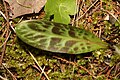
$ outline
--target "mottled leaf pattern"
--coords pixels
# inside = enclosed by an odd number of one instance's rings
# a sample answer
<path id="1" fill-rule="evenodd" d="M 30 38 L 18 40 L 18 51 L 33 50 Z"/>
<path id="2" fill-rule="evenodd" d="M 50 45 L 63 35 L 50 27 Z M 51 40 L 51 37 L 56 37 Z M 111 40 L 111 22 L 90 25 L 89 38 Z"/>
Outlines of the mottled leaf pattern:
<path id="1" fill-rule="evenodd" d="M 36 48 L 37 48 L 48 51 L 55 52 L 66 53 L 73 54 L 77 54 L 89 52 L 102 48 L 106 48 L 107 47 L 107 43 L 103 42 L 93 34 L 88 31 L 84 30 L 85 29 L 80 29 L 73 26 L 63 24 L 54 22 L 46 21 L 32 20 L 28 20 L 20 23 L 15 27 L 16 33 L 19 38 L 26 43 Z"/>

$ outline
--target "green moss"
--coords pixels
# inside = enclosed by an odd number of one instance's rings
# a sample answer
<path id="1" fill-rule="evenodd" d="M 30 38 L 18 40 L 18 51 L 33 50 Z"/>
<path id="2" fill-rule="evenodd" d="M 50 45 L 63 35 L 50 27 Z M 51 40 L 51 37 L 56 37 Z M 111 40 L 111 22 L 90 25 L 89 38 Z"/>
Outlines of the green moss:
<path id="1" fill-rule="evenodd" d="M 110 66 L 114 66 L 115 65 L 119 62 L 120 62 L 120 55 L 116 53 L 115 54 L 111 56 L 111 59 Z"/>
<path id="2" fill-rule="evenodd" d="M 101 76 L 97 76 L 96 80 L 106 80 L 105 75 L 99 75 Z"/>

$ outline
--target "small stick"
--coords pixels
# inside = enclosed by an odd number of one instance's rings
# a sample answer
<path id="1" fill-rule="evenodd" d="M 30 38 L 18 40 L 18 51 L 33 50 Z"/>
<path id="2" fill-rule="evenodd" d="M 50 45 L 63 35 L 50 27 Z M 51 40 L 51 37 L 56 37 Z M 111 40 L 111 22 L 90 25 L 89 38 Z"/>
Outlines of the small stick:
<path id="1" fill-rule="evenodd" d="M 1 44 L 0 48 L 4 46 L 7 42 L 10 36 L 11 32 L 12 31 L 10 31 L 6 39 L 2 45 Z"/>
<path id="2" fill-rule="evenodd" d="M 47 75 L 44 71 L 44 69 L 42 69 L 42 68 L 39 64 L 35 57 L 33 56 L 31 52 L 29 52 L 29 53 L 35 62 L 38 66 L 39 68 L 45 76 L 47 79 L 48 80 L 50 80 Z"/>
<path id="3" fill-rule="evenodd" d="M 84 17 L 86 13 L 99 1 L 97 0 L 85 11 L 86 12 L 75 20 L 77 21 L 83 17 L 83 15 Z"/>
<path id="4" fill-rule="evenodd" d="M 8 73 L 12 76 L 13 80 L 17 80 L 17 78 L 11 73 L 9 69 L 8 70 L 4 64 L 2 64 L 4 68 L 8 71 Z"/>
<path id="5" fill-rule="evenodd" d="M 53 57 L 65 62 L 70 64 L 75 65 L 79 67 L 84 70 L 94 78 L 97 78 L 95 76 L 84 67 L 82 66 L 78 66 L 78 64 L 67 60 L 65 59 L 59 58 L 61 57 L 54 56 Z"/>
<path id="6" fill-rule="evenodd" d="M 117 78 L 120 74 L 120 71 L 115 77 Z"/>
<path id="7" fill-rule="evenodd" d="M 106 12 L 110 15 L 120 24 L 120 22 L 116 17 L 116 16 L 112 14 L 112 13 L 108 11 L 103 9 L 103 8 L 100 9 L 105 12 Z"/>
<path id="8" fill-rule="evenodd" d="M 5 1 L 3 0 L 3 3 L 5 7 L 3 8 L 5 8 L 5 12 L 6 16 L 1 12 L 0 12 L 4 18 L 5 18 L 7 22 L 6 21 L 7 27 L 6 31 L 7 29 L 7 31 L 5 36 L 9 38 L 9 18 L 7 8 Z M 6 46 L 8 39 L 7 39 L 4 44 L 2 51 L 1 59 L 0 60 L 0 66 L 2 64 L 2 60 L 5 53 L 6 47 Z"/>
<path id="9" fill-rule="evenodd" d="M 0 79 L 5 80 L 9 80 L 5 78 L 0 75 Z"/>
<path id="10" fill-rule="evenodd" d="M 5 41 L 2 46 L 3 46 L 2 50 L 2 54 L 0 60 L 0 66 L 2 64 L 2 60 L 4 56 L 5 52 L 8 39 L 11 33 L 10 33 L 7 31 L 6 35 L 7 37 Z"/>
<path id="11" fill-rule="evenodd" d="M 106 75 L 107 75 L 107 78 L 109 76 L 111 71 L 114 67 L 114 66 L 109 70 L 108 71 Z"/>

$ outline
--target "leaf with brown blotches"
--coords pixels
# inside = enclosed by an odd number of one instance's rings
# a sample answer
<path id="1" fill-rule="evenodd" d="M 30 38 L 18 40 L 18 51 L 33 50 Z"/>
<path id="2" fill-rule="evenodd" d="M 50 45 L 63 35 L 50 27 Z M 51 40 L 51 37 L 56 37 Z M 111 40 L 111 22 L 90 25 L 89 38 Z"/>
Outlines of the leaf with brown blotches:
<path id="1" fill-rule="evenodd" d="M 67 25 L 59 23 L 47 21 L 33 20 L 27 20 L 22 22 L 15 27 L 16 33 L 19 38 L 26 43 L 36 48 L 48 51 L 55 52 L 66 53 L 73 54 L 77 54 L 90 52 L 101 48 L 107 48 L 107 43 L 106 43 L 102 41 L 93 34 L 88 31 L 84 30 L 85 29 L 80 29 L 76 27 L 70 26 L 72 25 Z"/>

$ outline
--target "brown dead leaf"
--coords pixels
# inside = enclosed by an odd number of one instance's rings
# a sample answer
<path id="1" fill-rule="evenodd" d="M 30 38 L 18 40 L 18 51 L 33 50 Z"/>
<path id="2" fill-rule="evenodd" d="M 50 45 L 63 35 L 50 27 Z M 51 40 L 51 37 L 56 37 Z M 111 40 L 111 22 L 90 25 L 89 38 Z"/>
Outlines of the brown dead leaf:
<path id="1" fill-rule="evenodd" d="M 10 6 L 11 11 L 12 9 L 12 19 L 25 14 L 36 13 L 37 13 L 42 9 L 45 4 L 47 0 L 5 0 Z"/>

